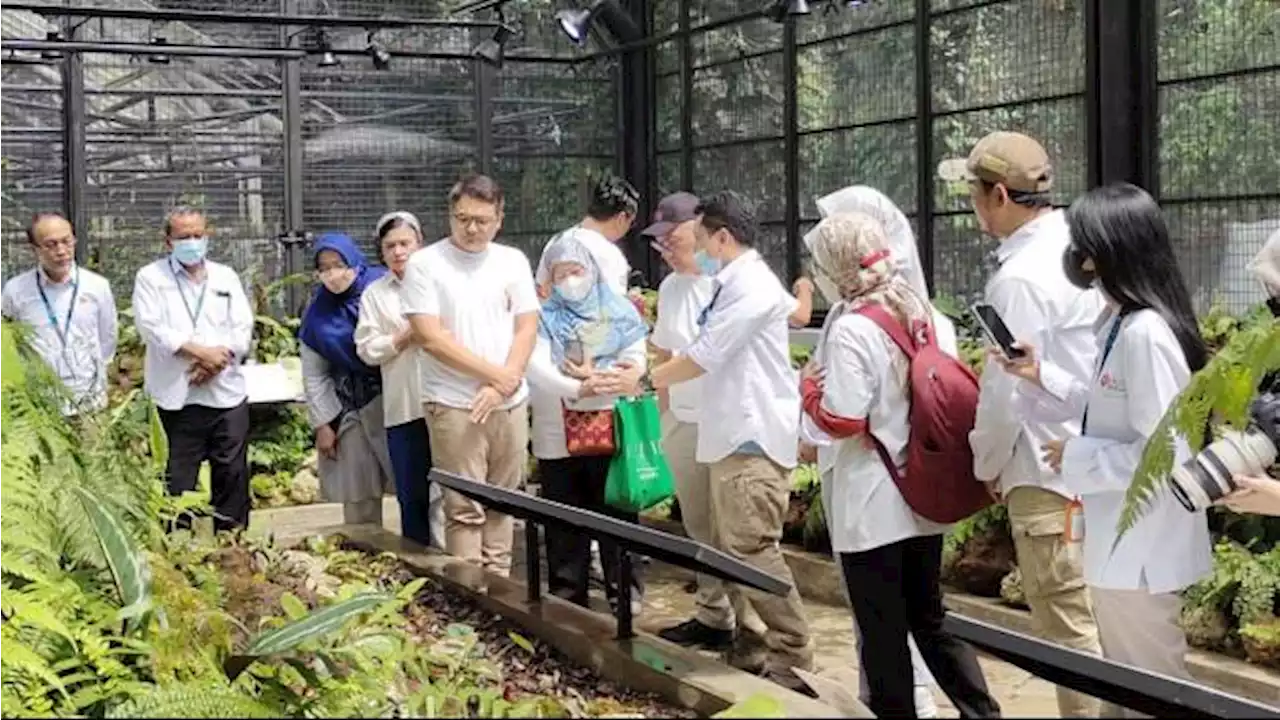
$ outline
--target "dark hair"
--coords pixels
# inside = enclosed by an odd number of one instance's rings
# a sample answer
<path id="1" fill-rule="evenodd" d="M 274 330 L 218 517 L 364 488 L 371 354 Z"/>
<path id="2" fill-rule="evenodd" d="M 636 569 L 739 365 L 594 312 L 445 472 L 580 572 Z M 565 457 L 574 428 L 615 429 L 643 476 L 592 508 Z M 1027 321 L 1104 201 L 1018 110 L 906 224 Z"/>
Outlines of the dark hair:
<path id="1" fill-rule="evenodd" d="M 706 196 L 694 211 L 701 216 L 701 225 L 711 233 L 726 228 L 738 243 L 747 247 L 755 247 L 759 231 L 754 208 L 751 203 L 739 194 L 728 189 Z"/>
<path id="2" fill-rule="evenodd" d="M 376 238 L 380 242 L 393 230 L 404 227 L 412 229 L 421 239 L 421 230 L 403 217 L 397 215 L 391 217 L 376 229 Z"/>
<path id="3" fill-rule="evenodd" d="M 1012 203 L 1034 209 L 1049 207 L 1053 204 L 1049 192 L 1029 192 L 1011 189 L 1005 184 L 1005 189 Z M 997 184 L 979 178 L 984 194 L 988 194 L 995 188 Z"/>
<path id="4" fill-rule="evenodd" d="M 36 240 L 35 235 L 35 228 L 41 221 L 54 218 L 63 220 L 71 224 L 64 215 L 59 212 L 53 211 L 41 211 L 33 214 L 25 230 L 26 235 L 28 242 L 34 244 Z"/>
<path id="5" fill-rule="evenodd" d="M 449 195 L 449 207 L 455 206 L 461 198 L 466 197 L 494 205 L 501 209 L 504 201 L 503 191 L 498 183 L 488 176 L 481 174 L 470 174 L 460 179 L 451 189 Z"/>
<path id="6" fill-rule="evenodd" d="M 1066 212 L 1073 248 L 1093 260 L 1102 289 L 1126 312 L 1143 309 L 1153 309 L 1164 319 L 1179 342 L 1189 368 L 1194 372 L 1202 368 L 1207 361 L 1208 351 L 1200 334 L 1189 293 L 1173 252 L 1167 227 L 1158 204 L 1146 191 L 1128 183 L 1114 183 L 1091 190 L 1076 200 Z"/>
<path id="7" fill-rule="evenodd" d="M 173 220 L 180 217 L 197 216 L 204 217 L 203 211 L 192 206 L 181 205 L 172 208 L 166 214 L 163 227 L 165 238 L 171 237 L 173 226 Z"/>
<path id="8" fill-rule="evenodd" d="M 600 221 L 607 220 L 621 213 L 626 213 L 632 216 L 637 215 L 639 202 L 639 193 L 626 179 L 610 175 L 599 180 L 593 188 L 587 210 L 588 217 Z"/>

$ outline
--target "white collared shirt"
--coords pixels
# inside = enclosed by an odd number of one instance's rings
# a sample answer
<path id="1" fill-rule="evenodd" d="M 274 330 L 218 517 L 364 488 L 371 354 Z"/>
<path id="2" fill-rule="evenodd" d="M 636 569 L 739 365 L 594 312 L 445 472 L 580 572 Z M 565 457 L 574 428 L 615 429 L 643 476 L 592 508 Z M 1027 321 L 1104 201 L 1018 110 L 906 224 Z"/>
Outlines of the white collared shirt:
<path id="1" fill-rule="evenodd" d="M 650 340 L 654 346 L 673 354 L 686 350 L 696 339 L 700 331 L 698 322 L 702 312 L 710 302 L 716 281 L 713 277 L 702 275 L 689 275 L 673 272 L 666 277 L 659 286 L 657 300 L 657 317 Z M 677 420 L 686 423 L 697 423 L 701 405 L 702 378 L 672 385 L 668 391 L 670 410 Z"/>
<path id="2" fill-rule="evenodd" d="M 37 267 L 12 278 L 3 286 L 1 306 L 4 317 L 29 325 L 33 329 L 31 340 L 33 348 L 53 369 L 72 396 L 71 404 L 65 411 L 72 413 L 82 409 L 97 409 L 106 406 L 106 383 L 109 366 L 116 350 L 118 330 L 117 311 L 109 283 L 103 276 L 76 265 L 62 283 L 53 282 L 42 268 Z"/>
<path id="3" fill-rule="evenodd" d="M 190 404 L 221 409 L 236 407 L 247 399 L 245 384 L 240 365 L 250 352 L 254 321 L 253 312 L 238 275 L 231 267 L 207 260 L 205 282 L 197 286 L 175 261 L 166 256 L 141 268 L 135 278 L 132 303 L 135 323 L 146 346 L 143 387 L 161 409 L 178 410 Z M 180 347 L 189 342 L 215 347 L 222 346 L 232 350 L 235 359 L 221 373 L 200 386 L 190 386 L 187 374 L 193 362 L 178 353 Z M 198 302 L 203 291 L 204 303 Z"/>
<path id="4" fill-rule="evenodd" d="M 1162 484 L 1135 524 L 1116 544 L 1117 530 L 1124 499 L 1147 443 L 1166 411 L 1189 381 L 1190 375 L 1180 344 L 1163 318 L 1153 310 L 1140 310 L 1124 318 L 1112 349 L 1099 368 L 1091 369 L 1091 382 L 1085 383 L 1073 374 L 1045 360 L 1040 363 L 1044 390 L 1019 382 L 1017 408 L 1024 416 L 1042 418 L 1082 417 L 1087 407 L 1087 436 L 1070 438 L 1065 445 L 1061 476 L 1071 492 L 1078 494 L 1084 507 L 1084 572 L 1088 584 L 1106 589 L 1146 590 L 1154 594 L 1181 591 L 1212 571 L 1211 542 L 1205 511 L 1188 512 Z M 1101 353 L 1116 317 L 1110 311 L 1096 323 L 1096 343 Z M 1185 442 L 1177 441 L 1175 464 L 1184 463 L 1191 456 Z"/>
<path id="5" fill-rule="evenodd" d="M 415 252 L 409 259 L 401 289 L 401 302 L 405 313 L 436 316 L 457 343 L 489 362 L 500 366 L 505 364 L 514 340 L 516 316 L 538 312 L 540 308 L 529 261 L 522 251 L 509 246 L 493 243 L 482 253 L 469 253 L 459 249 L 447 237 Z M 482 384 L 480 380 L 455 370 L 424 351 L 421 359 L 423 400 L 459 409 L 468 409 Z M 520 387 L 501 407 L 507 409 L 524 402 L 528 394 L 527 383 L 522 379 Z"/>
<path id="6" fill-rule="evenodd" d="M 1062 254 L 1071 241 L 1063 212 L 1055 209 L 1032 220 L 1003 241 L 997 253 L 1001 266 L 986 285 L 985 300 L 997 310 L 1016 339 L 1034 346 L 1042 360 L 1054 364 L 1079 378 L 1087 377 L 1094 360 L 1096 348 L 1092 326 L 1105 305 L 1097 290 L 1081 291 L 1068 281 L 1062 268 Z M 1049 423 L 1023 420 L 1013 410 L 1017 380 L 990 361 L 984 365 L 974 429 L 970 435 L 977 478 L 987 482 L 1000 478 L 1000 490 L 1006 494 L 1018 486 L 1033 486 L 1071 497 L 1061 478 L 1043 462 L 1041 448 L 1047 441 L 1064 439 L 1080 432 L 1077 419 Z"/>
<path id="7" fill-rule="evenodd" d="M 355 333 L 357 352 L 364 362 L 380 368 L 382 380 L 382 398 L 386 428 L 394 427 L 424 417 L 421 386 L 421 348 L 411 342 L 402 351 L 395 348 L 395 336 L 408 327 L 401 303 L 402 280 L 389 272 L 366 287 L 361 297 L 359 317 Z"/>
<path id="8" fill-rule="evenodd" d="M 789 294 L 756 250 L 748 250 L 729 263 L 716 276 L 716 287 L 700 335 L 684 354 L 705 371 L 702 380 L 702 410 L 698 423 L 697 462 L 710 464 L 726 458 L 748 443 L 756 443 L 770 459 L 785 468 L 795 467 L 800 406 L 798 375 L 790 363 L 788 318 L 799 302 Z"/>

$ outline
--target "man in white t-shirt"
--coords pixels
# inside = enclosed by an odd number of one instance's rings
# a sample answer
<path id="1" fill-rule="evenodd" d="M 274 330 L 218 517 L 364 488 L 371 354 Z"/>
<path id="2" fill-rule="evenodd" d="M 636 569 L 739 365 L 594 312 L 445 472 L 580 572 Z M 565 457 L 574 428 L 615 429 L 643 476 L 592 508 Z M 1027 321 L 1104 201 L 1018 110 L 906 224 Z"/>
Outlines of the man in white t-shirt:
<path id="1" fill-rule="evenodd" d="M 638 211 L 639 193 L 627 180 L 614 176 L 605 176 L 593 188 L 586 215 L 578 225 L 554 237 L 572 237 L 584 245 L 598 264 L 603 277 L 614 291 L 624 296 L 628 293 L 629 262 L 617 244 L 630 231 Z M 545 247 L 534 275 L 540 297 L 545 298 L 550 294 L 550 281 L 545 261 Z"/>
<path id="2" fill-rule="evenodd" d="M 422 390 L 435 468 L 509 489 L 521 485 L 527 461 L 528 432 L 527 387 L 523 376 L 536 339 L 539 305 L 528 259 L 520 250 L 493 242 L 503 220 L 503 194 L 497 183 L 484 175 L 472 175 L 459 181 L 450 192 L 450 236 L 416 252 L 409 261 L 403 281 L 401 304 L 424 354 L 422 365 Z M 488 510 L 454 491 L 444 491 L 446 551 L 504 576 L 510 572 L 513 523 L 510 516 Z"/>

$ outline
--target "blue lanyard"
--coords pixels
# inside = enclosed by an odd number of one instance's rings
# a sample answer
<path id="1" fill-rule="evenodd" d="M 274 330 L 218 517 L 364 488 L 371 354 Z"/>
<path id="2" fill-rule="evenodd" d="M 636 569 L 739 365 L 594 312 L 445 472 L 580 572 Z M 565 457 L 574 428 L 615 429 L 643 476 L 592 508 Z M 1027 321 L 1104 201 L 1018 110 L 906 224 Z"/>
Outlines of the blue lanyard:
<path id="1" fill-rule="evenodd" d="M 201 288 L 194 311 L 183 288 L 184 284 L 188 284 L 184 280 L 181 273 L 171 261 L 170 265 L 183 303 L 191 322 L 193 333 L 197 328 L 198 321 L 202 313 L 209 282 L 207 274 Z"/>
<path id="2" fill-rule="evenodd" d="M 709 302 L 701 311 L 698 317 L 697 323 L 699 328 L 705 327 L 711 312 L 724 286 L 717 281 L 715 290 Z"/>
<path id="3" fill-rule="evenodd" d="M 1094 381 L 1096 382 L 1102 371 L 1112 351 L 1124 318 L 1124 314 L 1117 314 L 1117 316 L 1113 321 L 1111 328 L 1104 346 L 1103 352 L 1094 375 Z M 1081 433 L 1082 436 L 1087 434 L 1089 408 L 1086 404 L 1083 415 Z"/>
<path id="4" fill-rule="evenodd" d="M 42 271 L 37 270 L 36 277 L 37 288 L 49 321 L 60 341 L 64 359 L 68 344 L 68 340 L 75 309 L 77 304 L 79 287 L 79 272 L 77 266 L 72 284 L 72 292 L 66 315 L 64 326 L 60 327 L 52 304 L 46 293 L 41 279 Z"/>

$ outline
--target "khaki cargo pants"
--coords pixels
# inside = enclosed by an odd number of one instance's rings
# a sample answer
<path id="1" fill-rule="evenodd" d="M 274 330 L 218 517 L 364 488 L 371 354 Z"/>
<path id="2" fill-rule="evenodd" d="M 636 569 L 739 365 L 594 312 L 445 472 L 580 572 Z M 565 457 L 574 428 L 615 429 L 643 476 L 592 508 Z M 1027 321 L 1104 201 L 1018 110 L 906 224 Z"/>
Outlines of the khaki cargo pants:
<path id="1" fill-rule="evenodd" d="M 1024 592 L 1036 632 L 1044 639 L 1078 650 L 1101 654 L 1098 633 L 1083 572 L 1081 544 L 1065 541 L 1064 533 L 1068 500 L 1057 493 L 1034 487 L 1015 487 L 1005 497 Z M 1099 717 L 1100 702 L 1090 696 L 1058 687 L 1057 697 L 1061 718 Z"/>
<path id="2" fill-rule="evenodd" d="M 679 421 L 669 410 L 661 416 L 662 446 L 674 478 L 675 492 L 680 507 L 682 524 L 689 538 L 715 547 L 710 500 L 710 466 L 696 461 L 697 424 Z M 697 609 L 694 619 L 709 627 L 721 630 L 733 630 L 739 625 L 760 635 L 765 635 L 765 627 L 753 610 L 748 607 L 746 616 L 738 617 L 727 593 L 728 583 L 717 577 L 700 573 L 696 577 L 697 589 L 695 600 Z"/>
<path id="3" fill-rule="evenodd" d="M 793 589 L 786 597 L 779 597 L 737 585 L 729 585 L 727 590 L 737 617 L 745 619 L 753 608 L 765 626 L 764 640 L 767 647 L 765 672 L 783 672 L 792 667 L 811 669 L 813 656 L 805 610 L 790 570 L 779 546 L 790 493 L 790 482 L 787 471 L 765 456 L 734 454 L 710 466 L 710 509 L 716 547 L 730 555 L 791 584 Z"/>
<path id="4" fill-rule="evenodd" d="M 509 409 L 493 411 L 482 425 L 470 422 L 470 411 L 427 402 L 424 407 L 429 431 L 433 465 L 437 469 L 503 488 L 517 488 L 521 485 L 527 464 L 529 426 L 527 404 L 523 403 Z M 450 554 L 481 566 L 486 570 L 505 576 L 509 575 L 512 563 L 513 519 L 508 515 L 487 510 L 481 504 L 445 488 L 443 495 L 445 522 L 445 549 Z"/>

